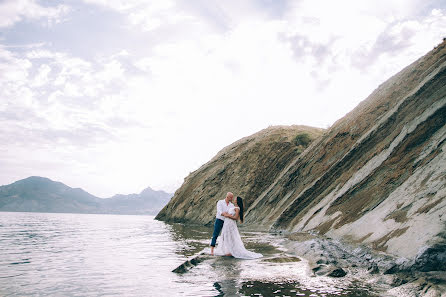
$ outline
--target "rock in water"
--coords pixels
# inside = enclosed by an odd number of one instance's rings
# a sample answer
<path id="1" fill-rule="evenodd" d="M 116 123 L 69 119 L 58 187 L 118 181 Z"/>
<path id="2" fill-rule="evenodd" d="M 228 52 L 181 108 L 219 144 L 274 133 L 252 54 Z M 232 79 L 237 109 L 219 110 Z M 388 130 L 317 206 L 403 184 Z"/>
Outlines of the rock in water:
<path id="1" fill-rule="evenodd" d="M 301 259 L 297 257 L 289 256 L 282 256 L 280 257 L 276 257 L 263 259 L 264 262 L 277 263 L 290 263 L 297 262 L 301 261 Z"/>
<path id="2" fill-rule="evenodd" d="M 203 261 L 209 258 L 209 255 L 207 255 L 203 252 L 200 252 L 200 253 L 189 260 L 186 261 L 173 270 L 172 271 L 172 272 L 177 273 L 184 273 L 196 266 Z"/>
<path id="3" fill-rule="evenodd" d="M 344 277 L 347 273 L 341 268 L 337 268 L 335 269 L 328 274 L 328 276 L 333 277 Z"/>

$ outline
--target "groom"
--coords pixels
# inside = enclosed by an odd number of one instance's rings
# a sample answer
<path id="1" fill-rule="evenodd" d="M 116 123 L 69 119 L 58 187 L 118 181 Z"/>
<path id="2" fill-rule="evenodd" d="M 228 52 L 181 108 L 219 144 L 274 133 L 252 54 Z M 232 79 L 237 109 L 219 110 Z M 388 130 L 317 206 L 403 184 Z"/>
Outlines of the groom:
<path id="1" fill-rule="evenodd" d="M 214 255 L 214 250 L 216 243 L 217 238 L 219 235 L 222 229 L 224 222 L 224 217 L 221 215 L 225 212 L 228 212 L 229 207 L 232 203 L 231 202 L 233 198 L 233 193 L 229 192 L 228 192 L 225 199 L 217 201 L 217 210 L 216 219 L 214 225 L 214 229 L 213 236 L 211 242 L 211 255 Z"/>

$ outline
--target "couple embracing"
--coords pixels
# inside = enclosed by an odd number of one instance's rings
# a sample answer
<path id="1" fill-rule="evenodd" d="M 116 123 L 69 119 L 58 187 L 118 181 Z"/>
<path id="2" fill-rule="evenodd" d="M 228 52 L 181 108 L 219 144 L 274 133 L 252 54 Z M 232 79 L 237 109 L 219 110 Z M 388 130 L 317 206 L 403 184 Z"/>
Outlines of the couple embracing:
<path id="1" fill-rule="evenodd" d="M 232 256 L 236 258 L 247 259 L 253 259 L 262 257 L 262 254 L 257 253 L 246 250 L 240 236 L 237 226 L 237 220 L 243 221 L 243 199 L 240 197 L 234 197 L 233 193 L 228 192 L 226 198 L 217 202 L 217 212 L 213 235 L 211 243 L 211 255 L 214 255 L 214 247 L 215 249 L 215 255 L 226 256 Z M 217 247 L 215 248 L 218 236 L 219 238 Z"/>

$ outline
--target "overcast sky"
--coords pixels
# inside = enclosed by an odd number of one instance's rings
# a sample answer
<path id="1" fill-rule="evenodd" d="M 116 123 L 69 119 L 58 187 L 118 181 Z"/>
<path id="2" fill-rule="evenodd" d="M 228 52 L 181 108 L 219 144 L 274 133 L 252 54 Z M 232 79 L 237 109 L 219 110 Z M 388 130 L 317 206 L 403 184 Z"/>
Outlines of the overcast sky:
<path id="1" fill-rule="evenodd" d="M 83 0 L 0 0 L 0 186 L 33 175 L 44 176 L 87 191 L 100 197 L 108 197 L 118 193 L 137 193 L 147 187 L 174 192 L 186 176 L 211 158 L 226 145 L 269 126 L 299 124 L 327 128 L 353 108 L 385 80 L 432 49 L 446 37 L 446 1 L 414 0 L 324 0 L 220 0 Z"/>

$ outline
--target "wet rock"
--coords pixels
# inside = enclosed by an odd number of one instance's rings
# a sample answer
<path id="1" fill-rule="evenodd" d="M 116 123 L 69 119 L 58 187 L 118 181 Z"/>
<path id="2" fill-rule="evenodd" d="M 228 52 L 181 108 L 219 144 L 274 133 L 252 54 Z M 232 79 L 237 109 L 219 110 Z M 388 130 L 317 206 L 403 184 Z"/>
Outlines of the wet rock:
<path id="1" fill-rule="evenodd" d="M 333 277 L 339 278 L 340 277 L 344 277 L 347 273 L 344 269 L 340 268 L 337 268 L 335 269 L 328 274 L 328 276 Z"/>
<path id="2" fill-rule="evenodd" d="M 399 271 L 399 269 L 398 265 L 394 264 L 391 267 L 384 271 L 384 274 L 393 274 Z"/>
<path id="3" fill-rule="evenodd" d="M 330 266 L 322 264 L 323 265 L 318 265 L 312 269 L 314 275 L 323 276 L 328 274 L 333 269 Z"/>
<path id="4" fill-rule="evenodd" d="M 417 281 L 418 282 L 413 282 L 404 284 L 399 286 L 395 286 L 391 289 L 387 291 L 389 297 L 390 296 L 424 296 L 424 294 L 420 294 L 423 289 L 425 285 Z"/>
<path id="5" fill-rule="evenodd" d="M 324 265 L 319 265 L 317 266 L 312 268 L 313 273 L 315 273 L 323 268 Z"/>
<path id="6" fill-rule="evenodd" d="M 371 274 L 379 274 L 379 269 L 377 264 L 375 263 L 374 263 L 368 267 L 368 272 Z"/>
<path id="7" fill-rule="evenodd" d="M 325 259 L 318 259 L 316 262 L 316 264 L 327 264 L 327 260 Z"/>
<path id="8" fill-rule="evenodd" d="M 263 260 L 264 262 L 279 263 L 286 263 L 297 262 L 301 261 L 301 259 L 297 257 L 287 256 L 283 257 L 278 257 L 265 259 Z"/>
<path id="9" fill-rule="evenodd" d="M 393 280 L 391 285 L 395 287 L 397 287 L 407 283 L 408 282 L 407 279 L 395 276 Z"/>
<path id="10" fill-rule="evenodd" d="M 187 265 L 184 263 L 182 264 L 173 270 L 172 271 L 172 272 L 181 274 L 186 272 L 188 269 L 187 270 Z"/>
<path id="11" fill-rule="evenodd" d="M 417 257 L 416 256 L 414 267 L 420 271 L 426 272 L 433 271 L 446 271 L 446 244 L 439 244 L 433 247 L 429 247 L 421 251 Z"/>
<path id="12" fill-rule="evenodd" d="M 191 259 L 186 261 L 173 270 L 172 271 L 172 272 L 181 274 L 186 272 L 192 268 L 196 266 L 200 263 L 209 258 L 209 256 L 202 252 L 196 256 Z"/>
<path id="13" fill-rule="evenodd" d="M 426 278 L 431 282 L 437 285 L 441 285 L 446 286 L 446 273 L 445 273 L 442 271 L 433 271 L 431 272 L 427 272 L 426 274 Z M 446 290 L 445 291 L 446 293 Z"/>

